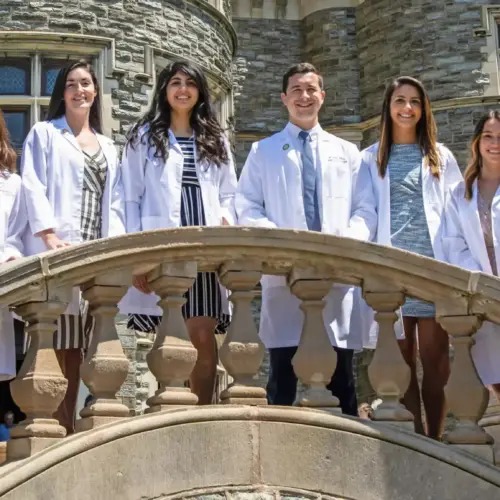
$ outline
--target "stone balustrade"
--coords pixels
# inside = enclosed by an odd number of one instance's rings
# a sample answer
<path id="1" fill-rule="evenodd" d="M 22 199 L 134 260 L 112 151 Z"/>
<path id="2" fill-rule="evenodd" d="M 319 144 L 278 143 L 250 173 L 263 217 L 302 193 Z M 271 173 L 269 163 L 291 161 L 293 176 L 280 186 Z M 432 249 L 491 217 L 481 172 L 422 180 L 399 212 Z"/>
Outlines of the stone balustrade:
<path id="1" fill-rule="evenodd" d="M 197 398 L 185 384 L 196 362 L 196 351 L 189 338 L 181 313 L 184 292 L 190 287 L 198 271 L 215 271 L 231 294 L 233 320 L 220 351 L 221 361 L 234 381 L 220 396 L 224 404 L 266 405 L 265 390 L 255 384 L 255 379 L 265 352 L 252 318 L 251 303 L 255 287 L 263 274 L 286 276 L 292 293 L 300 299 L 305 318 L 299 347 L 293 361 L 295 372 L 307 389 L 298 402 L 299 406 L 339 413 L 338 401 L 326 388 L 335 368 L 336 355 L 330 344 L 322 319 L 323 299 L 333 284 L 360 286 L 366 301 L 374 309 L 379 328 L 378 344 L 369 371 L 370 381 L 382 402 L 374 413 L 375 421 L 411 427 L 413 417 L 400 402 L 409 382 L 409 370 L 400 353 L 394 333 L 396 312 L 407 295 L 435 303 L 439 321 L 449 334 L 456 351 L 447 390 L 448 406 L 457 419 L 457 425 L 444 437 L 448 445 L 465 448 L 493 462 L 493 439 L 478 423 L 486 407 L 489 393 L 481 384 L 473 364 L 470 352 L 474 334 L 484 320 L 500 323 L 500 280 L 477 272 L 470 272 L 420 256 L 373 244 L 323 234 L 288 230 L 229 227 L 161 230 L 100 240 L 8 263 L 0 268 L 0 304 L 7 304 L 26 321 L 31 343 L 24 364 L 12 387 L 13 396 L 28 418 L 13 429 L 7 457 L 11 460 L 27 457 L 64 438 L 65 432 L 53 415 L 66 391 L 67 383 L 60 370 L 52 345 L 55 322 L 68 303 L 73 287 L 79 287 L 95 319 L 95 331 L 82 368 L 82 378 L 93 396 L 93 402 L 82 412 L 78 431 L 88 431 L 110 422 L 131 417 L 116 395 L 127 374 L 128 366 L 114 323 L 118 303 L 130 284 L 133 274 L 147 274 L 150 285 L 158 295 L 164 314 L 156 339 L 147 358 L 148 365 L 159 384 L 159 389 L 147 402 L 147 412 L 158 412 L 197 404 Z"/>

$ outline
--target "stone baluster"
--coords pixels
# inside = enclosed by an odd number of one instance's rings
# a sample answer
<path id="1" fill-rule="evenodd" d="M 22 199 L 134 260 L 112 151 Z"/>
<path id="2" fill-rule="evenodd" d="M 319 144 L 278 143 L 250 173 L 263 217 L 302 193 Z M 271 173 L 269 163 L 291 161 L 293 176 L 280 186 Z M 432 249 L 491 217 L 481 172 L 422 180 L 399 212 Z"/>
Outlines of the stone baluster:
<path id="1" fill-rule="evenodd" d="M 67 380 L 63 375 L 53 347 L 53 339 L 57 326 L 57 319 L 66 309 L 71 297 L 71 287 L 49 292 L 49 296 L 45 302 L 30 302 L 17 307 L 15 312 L 27 322 L 25 331 L 29 338 L 29 347 L 23 364 L 17 377 L 10 385 L 12 398 L 26 415 L 26 419 L 12 429 L 11 434 L 12 439 L 8 443 L 8 459 L 19 459 L 28 457 L 45 448 L 66 435 L 66 429 L 53 416 L 64 398 L 67 388 Z"/>
<path id="2" fill-rule="evenodd" d="M 261 277 L 261 267 L 260 263 L 236 261 L 225 263 L 219 273 L 221 283 L 231 291 L 230 299 L 234 307 L 232 318 L 225 340 L 220 349 L 220 358 L 225 368 L 234 381 L 221 395 L 221 403 L 226 404 L 238 404 L 267 405 L 266 390 L 256 385 L 255 376 L 258 372 L 264 356 L 264 347 L 259 337 L 252 313 L 251 303 L 255 293 L 254 290 Z"/>
<path id="3" fill-rule="evenodd" d="M 151 351 L 147 357 L 148 366 L 158 382 L 159 388 L 153 396 L 146 401 L 149 407 L 145 413 L 149 413 L 189 405 L 196 405 L 198 398 L 185 385 L 195 365 L 197 358 L 197 352 L 190 339 L 182 313 L 182 307 L 186 300 L 183 295 L 192 285 L 197 275 L 197 262 L 192 262 L 173 264 L 164 264 L 149 274 L 149 282 L 154 291 L 161 297 L 159 304 L 163 310 L 163 317 L 154 343 Z"/>
<path id="4" fill-rule="evenodd" d="M 90 344 L 83 364 L 81 368 L 81 377 L 93 397 L 91 404 L 80 412 L 81 419 L 77 420 L 76 431 L 85 431 L 124 417 L 129 416 L 129 408 L 115 397 L 127 377 L 129 366 L 129 362 L 125 355 L 116 329 L 115 320 L 118 309 L 117 304 L 125 294 L 131 282 L 130 273 L 123 273 L 117 272 L 94 278 L 82 286 L 83 298 L 89 302 L 89 314 L 94 318 L 94 327 Z"/>
<path id="5" fill-rule="evenodd" d="M 449 408 L 458 421 L 457 425 L 445 434 L 443 441 L 451 445 L 456 445 L 493 462 L 493 454 L 492 439 L 478 423 L 484 413 L 488 403 L 488 391 L 483 385 L 477 373 L 471 354 L 471 348 L 473 344 L 473 335 L 480 327 L 483 320 L 476 316 L 439 316 L 438 320 L 441 325 L 451 337 L 451 342 L 454 349 L 454 357 L 450 376 L 445 391 Z"/>
<path id="6" fill-rule="evenodd" d="M 396 312 L 406 300 L 403 292 L 366 292 L 367 285 L 364 292 L 364 297 L 367 303 L 375 312 L 375 319 L 378 323 L 379 329 L 375 353 L 371 363 L 368 368 L 368 373 L 371 385 L 382 402 L 374 412 L 374 420 L 390 422 L 410 429 L 414 429 L 413 416 L 400 401 L 409 387 L 411 372 L 402 355 L 395 334 L 394 324 L 398 318 Z"/>
<path id="7" fill-rule="evenodd" d="M 336 367 L 337 357 L 330 340 L 323 320 L 324 298 L 332 288 L 332 281 L 324 279 L 320 274 L 312 269 L 306 269 L 294 268 L 289 276 L 289 285 L 292 293 L 302 301 L 300 307 L 304 313 L 304 321 L 299 345 L 292 362 L 296 375 L 307 388 L 303 396 L 298 402 L 299 406 L 326 409 L 339 413 L 339 400 L 326 387 L 330 382 Z"/>

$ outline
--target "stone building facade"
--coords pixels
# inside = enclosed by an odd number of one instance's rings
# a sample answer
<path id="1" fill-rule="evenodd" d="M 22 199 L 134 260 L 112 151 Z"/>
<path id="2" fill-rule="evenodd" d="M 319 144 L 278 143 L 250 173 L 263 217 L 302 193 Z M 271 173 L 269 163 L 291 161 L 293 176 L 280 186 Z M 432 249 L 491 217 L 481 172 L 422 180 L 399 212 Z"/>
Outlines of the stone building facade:
<path id="1" fill-rule="evenodd" d="M 159 70 L 172 60 L 186 58 L 197 62 L 206 70 L 221 121 L 231 129 L 237 167 L 242 167 L 251 143 L 279 130 L 286 124 L 286 114 L 280 99 L 282 75 L 291 63 L 310 60 L 324 74 L 327 97 L 320 118 L 324 128 L 363 147 L 376 140 L 378 118 L 384 87 L 390 79 L 402 74 L 409 74 L 421 79 L 426 85 L 432 98 L 439 129 L 439 139 L 450 147 L 463 168 L 467 160 L 467 146 L 477 117 L 500 101 L 500 83 L 498 73 L 498 23 L 500 19 L 500 0 L 122 0 L 0 0 L 0 104 L 16 146 L 19 150 L 30 127 L 44 117 L 57 71 L 68 59 L 87 58 L 95 64 L 103 93 L 105 133 L 113 138 L 119 147 L 123 145 L 129 128 L 145 109 Z M 150 390 L 144 356 L 151 339 L 137 339 L 122 328 L 123 340 L 128 355 L 134 363 L 122 393 L 133 409 L 135 386 L 144 399 Z"/>
<path id="2" fill-rule="evenodd" d="M 449 146 L 463 168 L 467 161 L 467 146 L 476 120 L 485 110 L 498 105 L 500 97 L 498 74 L 498 23 L 500 16 L 500 2 L 495 0 L 306 0 L 235 0 L 233 4 L 233 24 L 238 35 L 238 51 L 235 59 L 234 90 L 238 164 L 242 164 L 252 142 L 281 129 L 286 122 L 286 116 L 280 101 L 281 77 L 287 65 L 300 59 L 314 63 L 325 76 L 326 99 L 321 116 L 321 124 L 329 130 L 364 147 L 374 142 L 378 136 L 377 124 L 385 85 L 393 78 L 403 74 L 415 76 L 424 82 L 432 98 L 439 128 L 439 140 Z"/>

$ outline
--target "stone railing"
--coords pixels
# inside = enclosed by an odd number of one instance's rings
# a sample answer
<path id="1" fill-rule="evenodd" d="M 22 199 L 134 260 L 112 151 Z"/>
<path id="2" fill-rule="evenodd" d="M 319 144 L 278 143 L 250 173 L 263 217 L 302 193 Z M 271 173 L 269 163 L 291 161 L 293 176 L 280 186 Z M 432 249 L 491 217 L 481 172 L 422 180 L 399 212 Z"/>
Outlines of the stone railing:
<path id="1" fill-rule="evenodd" d="M 307 389 L 298 402 L 300 406 L 338 412 L 338 401 L 326 388 L 336 365 L 336 355 L 330 344 L 322 319 L 323 299 L 334 282 L 360 286 L 366 301 L 375 311 L 380 330 L 376 351 L 369 369 L 370 381 L 382 402 L 375 412 L 374 420 L 408 427 L 413 417 L 399 402 L 409 384 L 410 372 L 400 353 L 394 331 L 396 312 L 407 295 L 435 303 L 438 319 L 450 336 L 455 352 L 451 374 L 446 390 L 448 405 L 457 420 L 457 426 L 445 435 L 445 443 L 467 449 L 493 461 L 492 438 L 478 424 L 487 404 L 488 393 L 479 380 L 470 355 L 472 337 L 484 320 L 500 323 L 500 281 L 493 277 L 457 268 L 427 258 L 374 244 L 309 232 L 233 227 L 152 231 L 96 241 L 12 262 L 0 268 L 0 303 L 9 305 L 26 321 L 31 343 L 22 369 L 11 385 L 14 399 L 28 417 L 12 430 L 12 438 L 8 445 L 8 459 L 26 458 L 63 438 L 66 431 L 53 416 L 65 393 L 67 385 L 51 345 L 56 319 L 66 309 L 74 286 L 79 286 L 96 321 L 95 331 L 82 370 L 82 378 L 94 397 L 93 403 L 82 411 L 79 431 L 89 430 L 109 422 L 129 418 L 128 409 L 115 397 L 127 374 L 128 364 L 115 328 L 117 305 L 130 284 L 132 275 L 147 273 L 150 285 L 160 297 L 164 315 L 158 334 L 147 359 L 149 367 L 159 384 L 159 389 L 147 402 L 149 413 L 196 404 L 198 398 L 185 386 L 196 360 L 196 351 L 189 338 L 181 312 L 184 292 L 190 287 L 198 271 L 217 271 L 221 282 L 231 293 L 233 319 L 220 353 L 221 362 L 235 382 L 220 396 L 224 404 L 266 405 L 265 389 L 257 386 L 254 379 L 262 361 L 264 350 L 252 317 L 251 302 L 256 285 L 263 274 L 286 275 L 291 290 L 301 301 L 305 316 L 299 348 L 293 362 L 296 373 Z"/>

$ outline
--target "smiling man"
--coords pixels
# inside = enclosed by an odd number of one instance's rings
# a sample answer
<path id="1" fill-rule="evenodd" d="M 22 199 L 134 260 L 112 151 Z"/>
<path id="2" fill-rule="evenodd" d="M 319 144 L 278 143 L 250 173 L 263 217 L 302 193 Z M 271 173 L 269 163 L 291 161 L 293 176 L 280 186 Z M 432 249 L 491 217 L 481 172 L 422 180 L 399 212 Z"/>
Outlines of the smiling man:
<path id="1" fill-rule="evenodd" d="M 282 100 L 288 111 L 289 121 L 284 130 L 259 142 L 253 144 L 240 178 L 235 200 L 239 225 L 308 230 L 365 240 L 373 239 L 376 229 L 375 201 L 368 170 L 360 171 L 360 154 L 356 146 L 323 130 L 319 124 L 318 115 L 325 98 L 322 77 L 312 64 L 300 63 L 291 67 L 283 77 Z M 300 308 L 300 301 L 291 293 L 284 277 L 264 276 L 262 280 L 262 302 L 260 335 L 270 354 L 270 374 L 267 388 L 269 404 L 291 405 L 295 402 L 297 381 L 291 364 L 299 343 L 304 316 Z M 353 306 L 359 298 L 359 290 L 346 286 L 334 286 L 326 298 L 323 315 L 326 327 L 337 355 L 337 366 L 328 388 L 339 398 L 343 414 L 358 415 L 352 364 L 353 350 L 362 348 L 362 330 L 358 315 L 353 314 Z"/>

